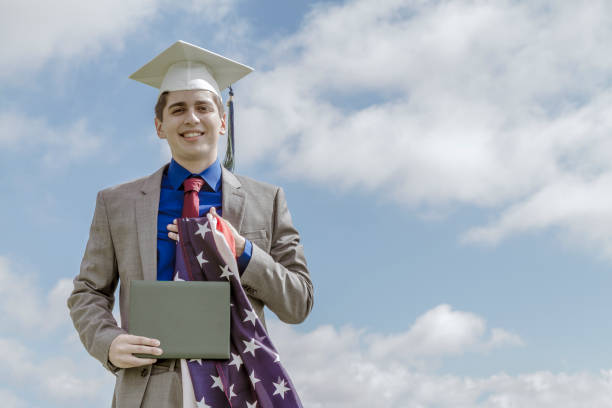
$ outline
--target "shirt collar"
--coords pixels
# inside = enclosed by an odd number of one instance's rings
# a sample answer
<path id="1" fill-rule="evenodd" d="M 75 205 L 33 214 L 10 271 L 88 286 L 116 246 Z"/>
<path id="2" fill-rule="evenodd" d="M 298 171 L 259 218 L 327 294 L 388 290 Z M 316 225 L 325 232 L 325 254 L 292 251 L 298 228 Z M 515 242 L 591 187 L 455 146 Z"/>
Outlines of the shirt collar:
<path id="1" fill-rule="evenodd" d="M 177 191 L 185 179 L 192 175 L 192 174 L 173 159 L 172 158 L 168 170 L 168 178 L 172 187 Z M 197 175 L 203 178 L 209 186 L 211 186 L 215 192 L 219 191 L 221 183 L 221 176 L 222 172 L 219 160 L 217 159 L 212 165 Z"/>

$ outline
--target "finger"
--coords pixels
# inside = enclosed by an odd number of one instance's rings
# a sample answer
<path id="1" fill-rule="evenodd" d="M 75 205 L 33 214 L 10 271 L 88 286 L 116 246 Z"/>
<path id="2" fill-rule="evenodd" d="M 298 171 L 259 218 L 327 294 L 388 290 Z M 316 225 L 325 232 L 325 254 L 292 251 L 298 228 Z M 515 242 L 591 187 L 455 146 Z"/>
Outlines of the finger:
<path id="1" fill-rule="evenodd" d="M 168 235 L 170 238 L 176 241 L 179 241 L 179 235 L 173 232 L 169 232 Z"/>
<path id="2" fill-rule="evenodd" d="M 163 354 L 163 350 L 160 348 L 141 345 L 128 345 L 130 346 L 126 347 L 125 351 L 130 354 L 144 354 L 155 355 L 159 356 L 159 355 Z"/>
<path id="3" fill-rule="evenodd" d="M 136 345 L 144 345 L 156 347 L 160 345 L 160 341 L 158 339 L 150 338 L 142 336 L 131 335 L 127 335 L 126 339 L 129 344 Z"/>
<path id="4" fill-rule="evenodd" d="M 177 219 L 174 219 L 173 222 L 173 224 L 177 225 Z"/>
<path id="5" fill-rule="evenodd" d="M 147 365 L 155 364 L 157 361 L 157 359 L 145 358 L 141 358 L 133 356 L 126 358 L 125 362 L 126 368 L 137 367 Z"/>
<path id="6" fill-rule="evenodd" d="M 178 226 L 174 224 L 168 224 L 167 227 L 168 230 L 174 232 L 178 232 Z"/>
<path id="7" fill-rule="evenodd" d="M 213 215 L 217 215 L 216 209 L 215 207 L 211 207 L 210 211 Z"/>

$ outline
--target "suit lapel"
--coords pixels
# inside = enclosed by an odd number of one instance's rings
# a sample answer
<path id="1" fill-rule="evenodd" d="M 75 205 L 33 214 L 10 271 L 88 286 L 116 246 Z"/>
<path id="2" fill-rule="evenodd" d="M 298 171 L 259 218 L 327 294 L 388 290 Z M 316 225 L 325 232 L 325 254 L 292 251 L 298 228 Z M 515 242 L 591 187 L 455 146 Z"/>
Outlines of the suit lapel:
<path id="1" fill-rule="evenodd" d="M 222 216 L 234 226 L 238 232 L 241 232 L 242 220 L 243 222 L 245 207 L 245 194 L 240 182 L 231 172 L 224 168 L 222 168 Z"/>
<path id="2" fill-rule="evenodd" d="M 142 185 L 141 189 L 142 197 L 139 197 L 136 202 L 136 213 L 137 229 L 139 248 L 144 280 L 157 280 L 157 222 L 162 175 L 167 165 L 166 165 L 147 178 Z"/>

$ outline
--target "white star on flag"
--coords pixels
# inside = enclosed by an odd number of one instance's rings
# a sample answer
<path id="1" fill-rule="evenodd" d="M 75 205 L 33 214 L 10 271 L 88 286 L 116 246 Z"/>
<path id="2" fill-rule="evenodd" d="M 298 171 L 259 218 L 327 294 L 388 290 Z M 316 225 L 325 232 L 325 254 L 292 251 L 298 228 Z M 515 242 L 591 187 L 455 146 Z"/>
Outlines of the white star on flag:
<path id="1" fill-rule="evenodd" d="M 207 404 L 204 397 L 202 397 L 202 400 L 198 402 L 196 400 L 197 406 L 197 408 L 213 408 L 209 405 L 207 405 Z"/>
<path id="2" fill-rule="evenodd" d="M 247 408 L 257 408 L 257 401 L 256 401 L 252 403 L 251 403 L 247 401 L 246 400 L 247 406 Z"/>
<path id="3" fill-rule="evenodd" d="M 256 325 L 257 316 L 255 312 L 251 310 L 245 309 L 243 310 L 246 312 L 246 316 L 244 320 L 243 320 L 244 322 L 249 321 L 251 321 L 254 326 Z"/>
<path id="4" fill-rule="evenodd" d="M 236 369 L 239 370 L 241 364 L 243 364 L 243 362 L 240 356 L 240 355 L 232 353 L 233 359 L 228 365 L 232 365 L 236 366 Z"/>
<path id="5" fill-rule="evenodd" d="M 244 340 L 242 340 L 246 347 L 243 353 L 250 352 L 254 358 L 255 355 L 255 350 L 262 347 L 256 344 L 255 345 L 255 340 L 253 337 L 250 342 L 248 342 Z"/>
<path id="6" fill-rule="evenodd" d="M 237 396 L 237 394 L 235 394 L 233 390 L 234 384 L 232 384 L 229 389 L 229 399 L 231 399 L 233 397 Z"/>
<path id="7" fill-rule="evenodd" d="M 273 383 L 275 390 L 273 394 L 274 395 L 278 394 L 281 395 L 281 398 L 284 399 L 284 395 L 288 390 L 289 392 L 290 388 L 286 387 L 286 383 L 284 379 L 281 379 L 279 376 L 278 383 Z"/>
<path id="8" fill-rule="evenodd" d="M 208 261 L 207 260 L 203 258 L 203 251 L 199 254 L 197 255 L 197 259 L 200 265 L 201 268 L 204 263 L 208 263 Z"/>
<path id="9" fill-rule="evenodd" d="M 227 277 L 229 281 L 229 277 L 234 274 L 229 270 L 229 265 L 227 265 L 224 267 L 223 268 L 220 264 L 219 266 L 222 270 L 223 271 L 220 277 L 222 278 Z"/>
<path id="10" fill-rule="evenodd" d="M 257 378 L 256 379 L 254 370 L 252 370 L 252 372 L 249 377 L 254 387 L 256 383 L 260 381 L 261 380 Z"/>
<path id="11" fill-rule="evenodd" d="M 201 358 L 199 359 L 190 359 L 189 362 L 196 362 L 200 365 L 202 365 L 202 360 Z"/>
<path id="12" fill-rule="evenodd" d="M 196 234 L 194 235 L 201 235 L 202 239 L 204 239 L 206 232 L 210 232 L 211 231 L 208 227 L 208 222 L 204 224 L 197 224 L 198 226 L 198 231 L 194 233 Z"/>
<path id="13" fill-rule="evenodd" d="M 211 375 L 212 380 L 213 378 L 214 384 L 210 387 L 212 388 L 217 387 L 224 391 L 223 385 L 221 381 L 220 376 L 215 376 Z"/>
<path id="14" fill-rule="evenodd" d="M 178 282 L 179 281 L 180 281 L 184 282 L 185 280 L 177 276 L 174 280 Z"/>
<path id="15" fill-rule="evenodd" d="M 276 355 L 274 362 L 276 363 L 280 363 L 280 358 L 279 354 L 275 353 L 272 353 Z"/>

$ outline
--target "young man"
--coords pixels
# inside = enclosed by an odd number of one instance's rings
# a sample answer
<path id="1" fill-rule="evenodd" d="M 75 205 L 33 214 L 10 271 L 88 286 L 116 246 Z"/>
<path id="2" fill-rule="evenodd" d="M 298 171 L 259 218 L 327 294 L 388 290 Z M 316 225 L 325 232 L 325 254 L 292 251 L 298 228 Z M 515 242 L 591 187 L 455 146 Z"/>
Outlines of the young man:
<path id="1" fill-rule="evenodd" d="M 282 189 L 234 174 L 222 167 L 217 158 L 219 135 L 225 134 L 227 128 L 220 91 L 250 72 L 250 68 L 195 46 L 178 41 L 130 77 L 161 89 L 154 120 L 158 136 L 169 144 L 173 160 L 150 176 L 100 191 L 98 195 L 89 238 L 79 273 L 74 280 L 74 289 L 68 300 L 71 317 L 86 349 L 117 377 L 112 406 L 119 407 L 183 407 L 180 365 L 175 361 L 138 358 L 133 353 L 161 355 L 163 346 L 157 340 L 127 334 L 128 326 L 129 284 L 131 280 L 173 280 L 177 227 L 172 221 L 184 215 L 187 179 L 196 179 L 201 187 L 194 193 L 199 200 L 194 211 L 201 217 L 214 210 L 232 227 L 241 283 L 258 318 L 265 325 L 263 307 L 267 306 L 282 320 L 289 323 L 298 323 L 304 320 L 312 308 L 313 290 L 298 233 L 292 224 Z M 121 328 L 111 314 L 116 285 L 120 283 Z"/>

